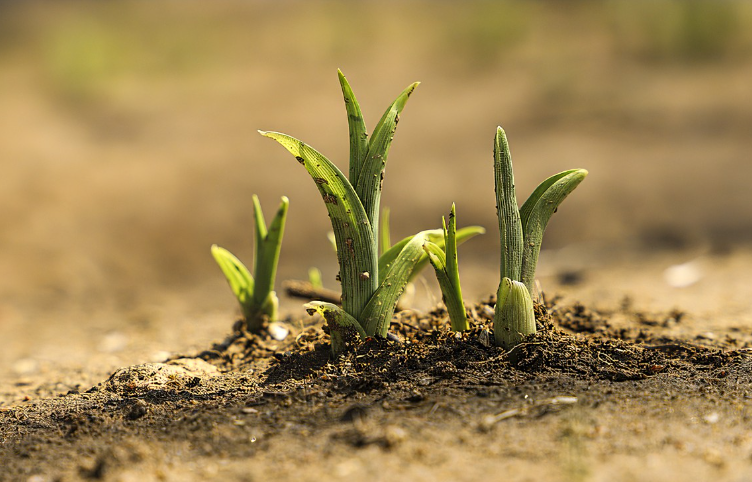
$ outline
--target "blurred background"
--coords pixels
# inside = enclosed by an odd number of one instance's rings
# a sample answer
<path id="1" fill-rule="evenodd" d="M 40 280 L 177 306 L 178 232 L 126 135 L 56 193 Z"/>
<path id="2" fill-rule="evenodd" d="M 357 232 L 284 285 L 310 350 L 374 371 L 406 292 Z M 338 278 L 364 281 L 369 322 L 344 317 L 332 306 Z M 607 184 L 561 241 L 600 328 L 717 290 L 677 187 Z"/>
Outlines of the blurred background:
<path id="1" fill-rule="evenodd" d="M 324 206 L 308 175 L 281 147 L 255 133 L 257 129 L 282 131 L 308 142 L 346 170 L 348 150 L 347 124 L 336 69 L 342 68 L 358 97 L 370 129 L 397 94 L 413 81 L 422 81 L 403 113 L 387 166 L 382 205 L 392 207 L 393 240 L 438 225 L 454 201 L 460 225 L 481 224 L 489 231 L 459 252 L 466 297 L 474 301 L 493 292 L 498 282 L 498 245 L 492 165 L 492 142 L 496 125 L 504 126 L 510 141 L 520 202 L 546 176 L 573 167 L 587 168 L 591 175 L 562 206 L 547 231 L 540 271 L 546 288 L 579 289 L 586 301 L 631 296 L 663 300 L 663 307 L 697 298 L 696 291 L 655 295 L 651 287 L 669 266 L 700 259 L 707 274 L 718 271 L 714 266 L 738 267 L 752 236 L 752 161 L 752 4 L 738 1 L 463 2 L 221 1 L 207 2 L 1 2 L 0 7 L 0 335 L 0 374 L 22 378 L 54 367 L 116 366 L 208 344 L 228 333 L 238 309 L 208 250 L 213 242 L 252 262 L 252 194 L 257 193 L 269 217 L 284 194 L 291 202 L 278 279 L 305 278 L 309 266 L 319 266 L 327 286 L 335 289 L 336 261 L 326 236 L 330 229 Z M 725 283 L 709 291 L 746 300 L 749 293 L 725 276 Z M 427 271 L 428 306 L 439 298 Z M 286 301 L 287 313 L 301 317 L 300 301 Z M 748 313 L 748 302 L 739 301 L 735 313 Z M 648 284 L 647 292 L 636 287 L 635 275 Z"/>

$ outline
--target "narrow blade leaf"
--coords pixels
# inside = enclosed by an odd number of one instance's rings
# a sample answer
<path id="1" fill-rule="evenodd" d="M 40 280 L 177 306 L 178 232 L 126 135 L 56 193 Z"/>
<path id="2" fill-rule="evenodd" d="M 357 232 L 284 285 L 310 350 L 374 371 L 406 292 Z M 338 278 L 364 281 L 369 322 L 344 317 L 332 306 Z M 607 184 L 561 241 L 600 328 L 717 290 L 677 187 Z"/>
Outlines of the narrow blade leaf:
<path id="1" fill-rule="evenodd" d="M 551 176 L 541 183 L 535 189 L 520 208 L 520 215 L 523 233 L 525 232 L 526 226 L 532 212 L 533 208 L 538 202 L 545 192 L 555 183 L 561 179 L 580 170 L 580 169 L 570 169 Z"/>
<path id="2" fill-rule="evenodd" d="M 348 347 L 357 343 L 359 339 L 366 339 L 366 333 L 356 319 L 351 316 L 340 307 L 331 303 L 318 301 L 314 301 L 303 305 L 311 316 L 317 312 L 326 320 L 329 330 L 331 341 L 332 354 L 335 358 L 345 351 Z"/>
<path id="3" fill-rule="evenodd" d="M 412 240 L 414 236 L 408 236 L 390 247 L 387 251 L 383 253 L 379 259 L 379 284 L 381 284 L 397 258 L 408 243 Z M 425 235 L 427 240 L 436 244 L 443 248 L 444 243 L 442 230 L 438 229 L 421 232 Z M 422 261 L 429 262 L 423 256 L 421 260 Z"/>
<path id="4" fill-rule="evenodd" d="M 289 204 L 288 198 L 283 196 L 279 207 L 267 231 L 264 225 L 264 236 L 256 247 L 255 280 L 254 301 L 255 305 L 262 305 L 274 288 L 276 274 Z M 255 210 L 257 214 L 257 222 L 264 222 L 258 199 L 254 195 Z M 277 320 L 269 315 L 272 321 Z"/>
<path id="5" fill-rule="evenodd" d="M 458 267 L 457 241 L 456 236 L 456 210 L 455 205 L 453 202 L 449 216 L 449 223 L 447 224 L 443 218 L 442 221 L 444 232 L 446 259 L 447 257 L 447 273 L 459 296 L 460 300 L 462 299 Z"/>
<path id="6" fill-rule="evenodd" d="M 442 219 L 444 229 L 445 247 L 447 262 L 447 275 L 452 284 L 453 292 L 453 298 L 447 306 L 448 310 L 452 309 L 453 311 L 449 311 L 454 331 L 463 331 L 469 328 L 463 299 L 461 289 L 458 265 L 457 242 L 456 217 L 456 208 L 454 203 L 452 203 L 448 224 Z"/>
<path id="7" fill-rule="evenodd" d="M 380 254 L 383 255 L 391 246 L 390 223 L 390 209 L 385 207 L 383 210 L 381 218 L 380 237 Z"/>
<path id="8" fill-rule="evenodd" d="M 361 318 L 363 327 L 369 336 L 386 337 L 387 333 L 397 302 L 418 262 L 423 258 L 427 256 L 422 247 L 427 239 L 427 232 L 420 232 L 412 237 L 407 243 L 391 265 L 382 282 L 364 309 Z"/>
<path id="9" fill-rule="evenodd" d="M 453 281 L 453 274 L 450 274 L 447 263 L 448 261 L 446 254 L 436 243 L 426 242 L 423 246 L 424 251 L 427 253 L 429 261 L 434 268 L 442 293 L 442 299 L 447 308 L 452 326 L 453 331 L 463 331 L 469 328 L 466 312 L 459 285 Z"/>
<path id="10" fill-rule="evenodd" d="M 369 142 L 368 151 L 361 167 L 357 180 L 353 185 L 362 203 L 373 230 L 373 236 L 378 240 L 378 223 L 380 199 L 382 188 L 383 175 L 392 141 L 399 119 L 399 115 L 402 111 L 408 99 L 419 83 L 412 84 L 402 92 L 386 111 L 374 130 Z"/>
<path id="11" fill-rule="evenodd" d="M 254 210 L 254 220 L 255 246 L 255 251 L 257 258 L 253 261 L 257 262 L 259 253 L 259 251 L 263 245 L 267 234 L 267 229 L 263 213 L 258 196 L 254 194 L 252 198 Z"/>
<path id="12" fill-rule="evenodd" d="M 498 293 L 494 319 L 494 335 L 497 345 L 509 350 L 520 343 L 525 336 L 536 332 L 535 320 L 532 300 L 529 292 L 523 283 L 504 277 L 501 282 Z"/>
<path id="13" fill-rule="evenodd" d="M 347 80 L 342 72 L 338 69 L 339 79 L 343 94 L 348 118 L 350 145 L 349 179 L 352 184 L 356 183 L 362 165 L 368 150 L 369 143 L 366 125 L 359 104 Z"/>
<path id="14" fill-rule="evenodd" d="M 379 283 L 383 282 L 383 278 L 388 271 L 391 265 L 405 246 L 412 238 L 412 236 L 408 236 L 391 247 L 379 258 Z M 474 237 L 485 233 L 485 229 L 480 226 L 471 226 L 459 229 L 456 233 L 456 243 L 459 245 Z M 427 240 L 434 243 L 443 249 L 444 247 L 444 240 L 442 230 L 438 229 L 426 231 Z M 423 269 L 427 266 L 428 260 L 426 256 L 422 256 L 420 261 L 416 265 L 414 270 L 410 277 L 411 280 Z"/>
<path id="15" fill-rule="evenodd" d="M 215 260 L 225 276 L 232 291 L 242 308 L 244 315 L 246 318 L 251 310 L 252 296 L 254 288 L 254 280 L 250 272 L 240 260 L 227 250 L 216 245 L 212 245 L 211 252 Z"/>
<path id="16" fill-rule="evenodd" d="M 515 190 L 511 156 L 507 139 L 503 129 L 498 126 L 494 146 L 494 161 L 495 185 L 501 247 L 500 276 L 519 281 L 521 273 L 523 245 L 523 235 Z"/>
<path id="17" fill-rule="evenodd" d="M 262 135 L 274 139 L 289 151 L 306 169 L 314 180 L 322 196 L 329 214 L 335 236 L 342 286 L 342 301 L 344 310 L 359 320 L 362 311 L 377 288 L 378 272 L 378 257 L 375 239 L 369 220 L 359 199 L 352 186 L 339 169 L 320 153 L 304 143 L 290 136 L 280 133 L 259 131 Z"/>
<path id="18" fill-rule="evenodd" d="M 558 174 L 545 181 L 541 185 L 549 184 L 546 189 L 536 189 L 530 199 L 524 204 L 530 207 L 525 209 L 524 250 L 522 256 L 521 280 L 532 294 L 535 280 L 535 272 L 540 251 L 543 234 L 551 217 L 563 201 L 584 179 L 589 172 L 581 168 Z"/>

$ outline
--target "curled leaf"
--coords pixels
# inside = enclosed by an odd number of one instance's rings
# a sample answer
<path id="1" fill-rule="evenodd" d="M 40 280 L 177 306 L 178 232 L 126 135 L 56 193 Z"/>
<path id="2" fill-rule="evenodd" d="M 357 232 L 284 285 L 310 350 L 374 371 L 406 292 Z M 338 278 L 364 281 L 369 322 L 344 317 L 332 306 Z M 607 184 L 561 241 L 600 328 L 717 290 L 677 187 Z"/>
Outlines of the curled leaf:
<path id="1" fill-rule="evenodd" d="M 304 305 L 304 307 L 310 315 L 318 313 L 326 320 L 330 335 L 332 352 L 334 357 L 338 356 L 360 340 L 366 338 L 366 334 L 358 321 L 337 305 L 330 303 L 318 301 L 313 301 Z"/>
<path id="2" fill-rule="evenodd" d="M 520 280 L 524 283 L 528 291 L 532 293 L 535 280 L 535 273 L 543 235 L 550 219 L 564 199 L 584 180 L 588 173 L 586 169 L 573 169 L 552 176 L 539 185 L 520 210 L 522 221 L 524 241 L 524 248 L 522 254 L 522 263 Z"/>

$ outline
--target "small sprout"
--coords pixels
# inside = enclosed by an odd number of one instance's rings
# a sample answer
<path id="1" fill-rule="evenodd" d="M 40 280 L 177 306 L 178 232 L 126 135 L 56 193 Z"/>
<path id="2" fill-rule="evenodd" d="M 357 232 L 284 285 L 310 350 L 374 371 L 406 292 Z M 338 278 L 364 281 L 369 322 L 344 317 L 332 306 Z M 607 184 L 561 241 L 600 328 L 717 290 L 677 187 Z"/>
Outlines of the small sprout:
<path id="1" fill-rule="evenodd" d="M 331 340 L 331 347 L 333 356 L 338 356 L 359 339 L 365 339 L 367 336 L 359 322 L 348 314 L 338 306 L 330 303 L 318 301 L 314 301 L 303 305 L 309 315 L 320 314 L 326 321 Z"/>
<path id="2" fill-rule="evenodd" d="M 543 235 L 548 222 L 561 203 L 589 173 L 583 169 L 572 169 L 549 177 L 536 188 L 520 209 L 517 204 L 511 156 L 506 136 L 502 128 L 498 126 L 494 146 L 494 167 L 501 250 L 500 273 L 501 278 L 494 318 L 494 332 L 497 343 L 508 350 L 519 344 L 524 336 L 535 333 L 536 329 L 531 296 L 535 281 L 535 273 Z"/>
<path id="3" fill-rule="evenodd" d="M 444 249 L 428 240 L 422 247 L 427 254 L 429 261 L 435 270 L 442 293 L 442 297 L 449 313 L 452 329 L 457 332 L 469 329 L 466 311 L 462 296 L 458 268 L 455 205 L 452 204 L 448 223 L 442 218 L 444 241 Z"/>
<path id="4" fill-rule="evenodd" d="M 496 309 L 496 319 L 494 323 L 494 336 L 497 345 L 508 351 L 521 342 L 525 335 L 535 333 L 535 320 L 532 299 L 523 283 L 506 278 L 503 278 L 498 291 Z"/>
<path id="5" fill-rule="evenodd" d="M 323 287 L 322 275 L 320 269 L 313 267 L 308 270 L 309 282 L 314 289 L 322 289 Z"/>
<path id="6" fill-rule="evenodd" d="M 255 230 L 255 270 L 253 276 L 243 263 L 226 249 L 213 245 L 211 249 L 212 254 L 226 278 L 241 307 L 248 332 L 259 332 L 265 321 L 276 321 L 278 317 L 278 298 L 273 290 L 289 202 L 288 198 L 283 196 L 278 211 L 267 230 L 258 197 L 253 195 Z"/>

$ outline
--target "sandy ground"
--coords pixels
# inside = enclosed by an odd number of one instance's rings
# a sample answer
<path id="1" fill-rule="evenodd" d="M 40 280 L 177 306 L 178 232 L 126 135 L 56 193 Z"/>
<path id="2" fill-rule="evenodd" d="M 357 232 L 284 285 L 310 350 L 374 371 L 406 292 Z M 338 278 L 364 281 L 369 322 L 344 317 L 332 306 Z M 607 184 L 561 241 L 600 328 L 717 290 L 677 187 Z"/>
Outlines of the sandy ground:
<path id="1" fill-rule="evenodd" d="M 310 180 L 294 161 L 255 129 L 280 130 L 305 140 L 344 167 L 347 153 L 346 120 L 335 73 L 338 67 L 349 77 L 370 127 L 397 93 L 412 81 L 423 81 L 403 113 L 387 168 L 383 204 L 392 207 L 393 239 L 437 225 L 453 201 L 457 204 L 459 225 L 480 224 L 489 232 L 460 252 L 464 293 L 470 301 L 486 297 L 498 283 L 491 148 L 495 125 L 503 125 L 510 138 L 519 194 L 529 192 L 544 176 L 572 167 L 588 168 L 590 176 L 557 213 L 546 236 L 539 274 L 546 293 L 599 310 L 616 326 L 635 326 L 637 313 L 687 313 L 665 336 L 719 342 L 727 336 L 748 337 L 751 325 L 752 206 L 749 202 L 751 98 L 752 11 L 743 3 L 642 6 L 576 4 L 566 10 L 552 6 L 473 2 L 460 9 L 452 5 L 392 4 L 395 14 L 370 3 L 217 3 L 210 7 L 164 3 L 156 11 L 139 4 L 0 5 L 0 335 L 0 409 L 33 404 L 97 385 L 121 367 L 199 352 L 227 335 L 237 313 L 232 296 L 207 251 L 216 242 L 249 261 L 252 256 L 250 195 L 256 192 L 269 212 L 282 194 L 292 201 L 278 278 L 304 278 L 309 266 L 319 266 L 332 289 L 337 265 L 328 245 L 326 213 Z M 597 386 L 610 427 L 640 426 L 609 445 L 588 439 L 587 473 L 565 480 L 684 480 L 693 474 L 699 479 L 747 480 L 750 451 L 743 432 L 726 436 L 731 426 L 701 422 L 717 402 L 734 423 L 746 422 L 748 398 L 738 389 L 728 403 L 704 398 L 692 406 L 692 390 L 680 391 L 674 416 L 650 411 L 650 383 L 609 399 L 604 385 Z M 282 432 L 250 460 L 238 451 L 227 457 L 208 449 L 187 466 L 167 462 L 211 442 L 193 440 L 176 448 L 168 438 L 130 472 L 119 468 L 102 477 L 179 480 L 256 480 L 297 432 Z M 464 469 L 431 463 L 458 447 L 449 443 L 432 457 L 407 456 L 369 445 L 350 462 L 339 458 L 330 466 L 341 479 L 389 462 L 401 478 L 460 480 Z M 466 474 L 466 481 L 486 471 L 509 474 L 513 480 L 562 478 L 560 460 L 490 448 L 505 457 L 478 459 Z M 71 442 L 61 455 L 89 457 L 66 471 L 63 479 L 83 477 L 76 467 L 92 468 L 96 449 Z M 643 440 L 665 440 L 665 433 L 690 433 L 693 448 L 639 449 Z M 426 311 L 438 301 L 436 284 L 428 277 L 417 285 L 413 307 Z M 318 453 L 312 447 L 305 465 L 286 455 L 273 481 L 303 475 Z M 442 441 L 465 428 L 462 416 L 445 416 L 427 429 Z M 566 440 L 558 429 L 547 433 L 548 454 L 558 453 Z M 285 299 L 282 310 L 295 321 L 304 317 L 298 301 Z M 58 480 L 53 470 L 31 479 L 37 458 L 29 457 L 27 480 Z M 135 446 L 155 432 L 145 426 L 126 435 Z M 528 420 L 519 428 L 533 438 L 539 423 Z M 54 466 L 53 448 L 39 450 Z M 689 286 L 667 278 L 673 271 Z M 729 457 L 714 457 L 733 445 Z M 651 18 L 673 19 L 658 26 Z M 501 397 L 505 407 L 519 400 Z M 625 468 L 616 479 L 612 467 Z"/>

